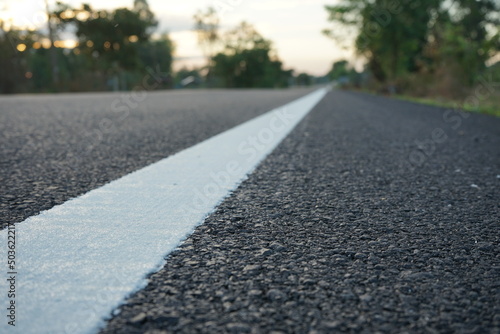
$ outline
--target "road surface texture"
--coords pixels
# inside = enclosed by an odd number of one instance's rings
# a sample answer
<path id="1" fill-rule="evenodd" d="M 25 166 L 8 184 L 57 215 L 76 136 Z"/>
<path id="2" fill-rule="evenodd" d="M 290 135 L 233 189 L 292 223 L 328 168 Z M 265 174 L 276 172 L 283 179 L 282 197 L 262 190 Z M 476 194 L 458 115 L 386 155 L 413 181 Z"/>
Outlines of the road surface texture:
<path id="1" fill-rule="evenodd" d="M 125 304 L 113 313 L 102 333 L 415 333 L 500 333 L 500 119 L 464 113 L 351 92 L 331 91 L 257 169 L 176 251 L 169 255 L 163 269 L 152 275 L 146 288 L 130 296 Z M 103 115 L 98 104 L 88 106 L 81 100 L 81 111 L 66 110 L 63 104 L 58 104 L 60 111 L 45 110 L 46 117 L 53 115 L 56 120 L 36 119 L 20 105 L 17 123 L 3 126 L 1 134 L 9 144 L 2 147 L 2 195 L 6 193 L 12 221 L 17 221 L 189 146 L 307 92 L 293 90 L 279 93 L 261 91 L 184 93 L 174 108 L 159 94 L 143 101 L 142 112 L 133 113 L 83 158 L 75 157 L 81 164 L 60 175 L 57 169 L 50 169 L 50 161 L 64 162 L 73 158 L 74 133 L 80 133 L 84 123 L 91 130 Z M 28 133 L 33 133 L 33 146 L 23 153 L 21 139 Z M 171 116 L 162 113 L 171 109 Z M 67 106 L 74 104 L 68 97 Z"/>
<path id="2" fill-rule="evenodd" d="M 191 146 L 212 136 L 308 93 L 311 89 L 273 91 L 257 90 L 240 91 L 229 94 L 224 91 L 203 91 L 149 92 L 145 95 L 127 93 L 113 94 L 66 94 L 60 95 L 0 97 L 0 162 L 2 170 L 0 177 L 0 216 L 5 217 L 0 223 L 0 229 L 6 227 L 9 222 L 16 223 L 54 206 Z"/>
<path id="3" fill-rule="evenodd" d="M 500 120 L 478 115 L 468 117 L 456 131 L 443 121 L 444 110 L 364 95 L 333 91 L 230 198 L 223 203 L 167 261 L 165 268 L 153 275 L 149 286 L 131 297 L 101 333 L 140 333 L 157 330 L 185 333 L 210 332 L 246 333 L 329 333 L 333 332 L 388 333 L 422 332 L 433 333 L 496 333 L 500 331 L 500 262 L 499 241 L 500 201 L 499 172 Z M 414 141 L 431 139 L 435 128 L 441 128 L 447 136 L 422 163 L 413 152 L 431 151 L 423 147 L 418 148 Z"/>

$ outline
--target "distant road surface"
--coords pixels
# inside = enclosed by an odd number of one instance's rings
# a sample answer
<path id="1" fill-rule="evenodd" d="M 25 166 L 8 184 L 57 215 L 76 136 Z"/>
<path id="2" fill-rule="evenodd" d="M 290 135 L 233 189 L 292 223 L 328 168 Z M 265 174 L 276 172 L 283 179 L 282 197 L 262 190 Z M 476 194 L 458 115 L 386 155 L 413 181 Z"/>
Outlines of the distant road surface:
<path id="1" fill-rule="evenodd" d="M 165 249 L 166 264 L 148 277 L 147 285 L 128 296 L 125 290 L 123 304 L 110 314 L 95 314 L 101 333 L 397 333 L 500 333 L 500 118 L 448 110 L 359 93 L 330 90 L 280 144 L 171 254 Z M 173 155 L 279 107 L 316 91 L 312 88 L 281 90 L 233 90 L 152 92 L 144 93 L 36 95 L 0 97 L 0 227 L 5 236 L 8 224 L 23 225 L 24 220 Z M 36 287 L 20 266 L 16 284 Z M 30 319 L 23 317 L 23 304 L 18 304 L 16 321 L 29 328 Z M 17 333 L 3 313 L 0 328 Z M 260 131 L 262 142 L 281 126 L 270 123 L 271 132 Z M 8 308 L 7 292 L 0 290 L 2 310 Z M 1 244 L 1 262 L 7 262 L 7 243 Z M 52 333 L 50 327 L 29 329 L 38 333 Z M 80 254 L 58 254 L 69 261 Z M 4 290 L 8 269 L 3 270 L 1 278 Z M 51 231 L 54 243 L 58 243 L 58 230 Z M 35 219 L 24 230 L 37 229 Z M 64 300 L 64 296 L 48 295 L 50 299 Z M 144 216 L 155 215 L 145 207 Z M 97 332 L 91 326 L 81 332 Z M 255 142 L 254 151 L 258 152 L 261 143 Z M 67 275 L 63 266 L 58 275 Z M 83 221 L 86 213 L 78 212 Z"/>

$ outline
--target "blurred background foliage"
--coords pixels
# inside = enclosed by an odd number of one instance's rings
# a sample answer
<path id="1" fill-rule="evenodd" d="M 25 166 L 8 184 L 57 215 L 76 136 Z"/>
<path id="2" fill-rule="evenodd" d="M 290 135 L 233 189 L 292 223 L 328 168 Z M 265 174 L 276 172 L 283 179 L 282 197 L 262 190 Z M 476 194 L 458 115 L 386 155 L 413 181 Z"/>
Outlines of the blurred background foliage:
<path id="1" fill-rule="evenodd" d="M 294 76 L 292 70 L 285 70 L 270 42 L 258 33 L 251 24 L 244 22 L 222 34 L 219 29 L 220 20 L 216 11 L 213 7 L 198 11 L 193 17 L 199 44 L 207 60 L 207 65 L 200 68 L 182 69 L 173 74 L 172 69 L 175 47 L 167 33 L 161 35 L 155 34 L 158 23 L 146 0 L 134 0 L 132 8 L 119 8 L 112 10 L 96 10 L 86 3 L 76 9 L 60 1 L 47 12 L 48 32 L 7 28 L 0 20 L 0 93 L 87 91 L 110 91 L 138 89 L 153 89 L 215 87 L 251 88 L 256 87 L 286 87 L 291 84 L 310 85 L 317 79 L 304 73 L 300 78 Z M 75 40 L 72 46 L 65 45 L 61 35 L 73 34 Z M 325 77 L 316 80 L 327 82 Z"/>
<path id="2" fill-rule="evenodd" d="M 91 6 L 84 4 L 79 8 L 73 8 L 59 1 L 49 13 L 49 34 L 44 34 L 39 31 L 31 31 L 11 29 L 5 30 L 0 21 L 0 65 L 2 72 L 0 79 L 0 91 L 4 93 L 25 92 L 91 91 L 110 90 L 129 90 L 146 86 L 151 87 L 151 81 L 144 78 L 154 77 L 156 88 L 168 88 L 172 86 L 171 70 L 174 46 L 166 33 L 155 39 L 151 37 L 158 23 L 145 0 L 135 0 L 131 9 L 119 8 L 111 11 L 101 10 L 94 10 Z M 68 31 L 73 32 L 77 39 L 76 46 L 72 47 L 65 46 L 59 38 L 60 34 Z"/>
<path id="3" fill-rule="evenodd" d="M 294 79 L 292 70 L 284 70 L 281 62 L 272 46 L 272 42 L 263 37 L 252 25 L 246 22 L 242 22 L 222 35 L 219 29 L 220 20 L 214 7 L 209 7 L 204 11 L 199 11 L 194 15 L 195 29 L 198 35 L 198 41 L 205 53 L 207 60 L 205 86 L 212 87 L 255 88 L 280 88 L 289 86 Z"/>
<path id="4" fill-rule="evenodd" d="M 335 62 L 329 75 L 332 80 L 341 80 L 341 84 L 389 94 L 399 94 L 452 101 L 462 100 L 475 94 L 475 90 L 487 85 L 491 93 L 481 99 L 482 105 L 489 104 L 500 111 L 500 95 L 498 91 L 500 75 L 499 57 L 500 47 L 500 2 L 496 0 L 394 0 L 343 0 L 334 5 L 326 7 L 332 27 L 322 32 L 337 42 L 346 45 L 353 40 L 356 53 L 366 59 L 366 64 L 361 77 L 356 75 L 346 62 Z"/>
<path id="5" fill-rule="evenodd" d="M 183 68 L 173 73 L 172 69 L 175 47 L 167 33 L 157 33 L 158 23 L 146 0 L 134 0 L 132 7 L 109 10 L 96 10 L 86 4 L 74 8 L 61 2 L 47 9 L 48 27 L 41 31 L 22 30 L 9 27 L 0 21 L 0 93 L 88 91 L 147 89 L 232 87 L 241 88 L 279 88 L 295 85 L 304 86 L 332 82 L 341 87 L 359 89 L 386 94 L 436 99 L 442 101 L 461 101 L 482 86 L 489 84 L 489 94 L 480 101 L 500 109 L 500 95 L 497 90 L 500 79 L 500 2 L 496 0 L 340 0 L 326 8 L 330 27 L 322 33 L 357 54 L 356 59 L 340 60 L 334 62 L 330 71 L 323 76 L 318 77 L 284 68 L 272 41 L 259 33 L 251 23 L 243 22 L 232 28 L 221 30 L 221 21 L 217 11 L 212 6 L 193 14 L 193 30 L 197 33 L 199 45 L 206 59 L 206 65 L 198 68 Z M 73 45 L 66 45 L 63 37 L 73 35 Z"/>

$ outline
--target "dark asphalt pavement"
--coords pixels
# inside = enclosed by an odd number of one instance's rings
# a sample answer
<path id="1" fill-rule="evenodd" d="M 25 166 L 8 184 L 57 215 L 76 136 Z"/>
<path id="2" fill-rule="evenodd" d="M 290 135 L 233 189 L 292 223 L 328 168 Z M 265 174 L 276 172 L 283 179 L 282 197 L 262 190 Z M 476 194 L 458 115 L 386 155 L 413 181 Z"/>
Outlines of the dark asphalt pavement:
<path id="1" fill-rule="evenodd" d="M 455 130 L 442 117 L 446 110 L 354 93 L 331 92 L 235 193 L 189 237 L 179 250 L 169 256 L 165 268 L 152 276 L 149 286 L 131 297 L 101 333 L 331 333 L 340 332 L 363 333 L 500 333 L 499 173 L 500 119 L 472 114 Z M 426 141 L 433 138 L 440 142 L 426 148 Z M 446 120 L 454 116 L 446 112 Z"/>
<path id="2" fill-rule="evenodd" d="M 358 93 L 332 91 L 230 197 L 168 258 L 165 267 L 151 276 L 149 286 L 131 296 L 110 320 L 101 333 L 421 333 L 500 333 L 500 118 L 468 114 Z M 1 213 L 13 223 L 160 159 L 306 93 L 307 89 L 284 91 L 264 91 L 152 93 L 123 119 L 109 107 L 117 96 L 94 95 L 0 99 Z M 103 138 L 91 143 L 84 132 L 110 128 L 102 120 L 113 116 L 114 130 L 101 131 Z"/>
<path id="3" fill-rule="evenodd" d="M 0 97 L 0 215 L 0 229 L 5 228 L 9 222 L 16 223 L 102 185 L 184 149 L 308 93 L 312 89 L 295 89 L 291 90 L 240 90 L 229 92 L 223 90 L 205 91 L 177 91 L 137 93 L 110 93 L 13 96 Z"/>

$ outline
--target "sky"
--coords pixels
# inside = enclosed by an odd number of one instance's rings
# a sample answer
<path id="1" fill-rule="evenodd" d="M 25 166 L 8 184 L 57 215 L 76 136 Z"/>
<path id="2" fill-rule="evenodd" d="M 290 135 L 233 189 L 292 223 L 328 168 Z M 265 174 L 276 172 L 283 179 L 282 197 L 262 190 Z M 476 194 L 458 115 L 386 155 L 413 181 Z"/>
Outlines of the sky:
<path id="1" fill-rule="evenodd" d="M 322 29 L 328 28 L 327 13 L 323 6 L 334 3 L 338 0 L 186 0 L 182 1 L 166 0 L 149 0 L 148 2 L 160 23 L 157 33 L 168 32 L 176 46 L 174 71 L 183 66 L 191 67 L 204 64 L 205 60 L 197 42 L 196 35 L 192 30 L 194 25 L 193 16 L 198 10 L 205 10 L 209 5 L 219 9 L 219 15 L 221 19 L 221 30 L 227 30 L 237 25 L 242 21 L 246 21 L 254 25 L 259 33 L 271 41 L 286 69 L 294 69 L 296 73 L 305 72 L 315 75 L 324 75 L 329 71 L 333 62 L 344 58 L 352 59 L 352 52 L 341 48 L 332 40 L 321 34 Z M 45 0 L 0 0 L 0 18 L 12 18 L 16 26 L 44 26 L 46 20 L 44 14 Z M 86 0 L 94 9 L 112 9 L 122 7 L 131 7 L 134 0 Z M 83 1 L 79 0 L 66 0 L 65 2 L 77 8 Z M 55 3 L 55 0 L 48 0 L 50 5 Z"/>

